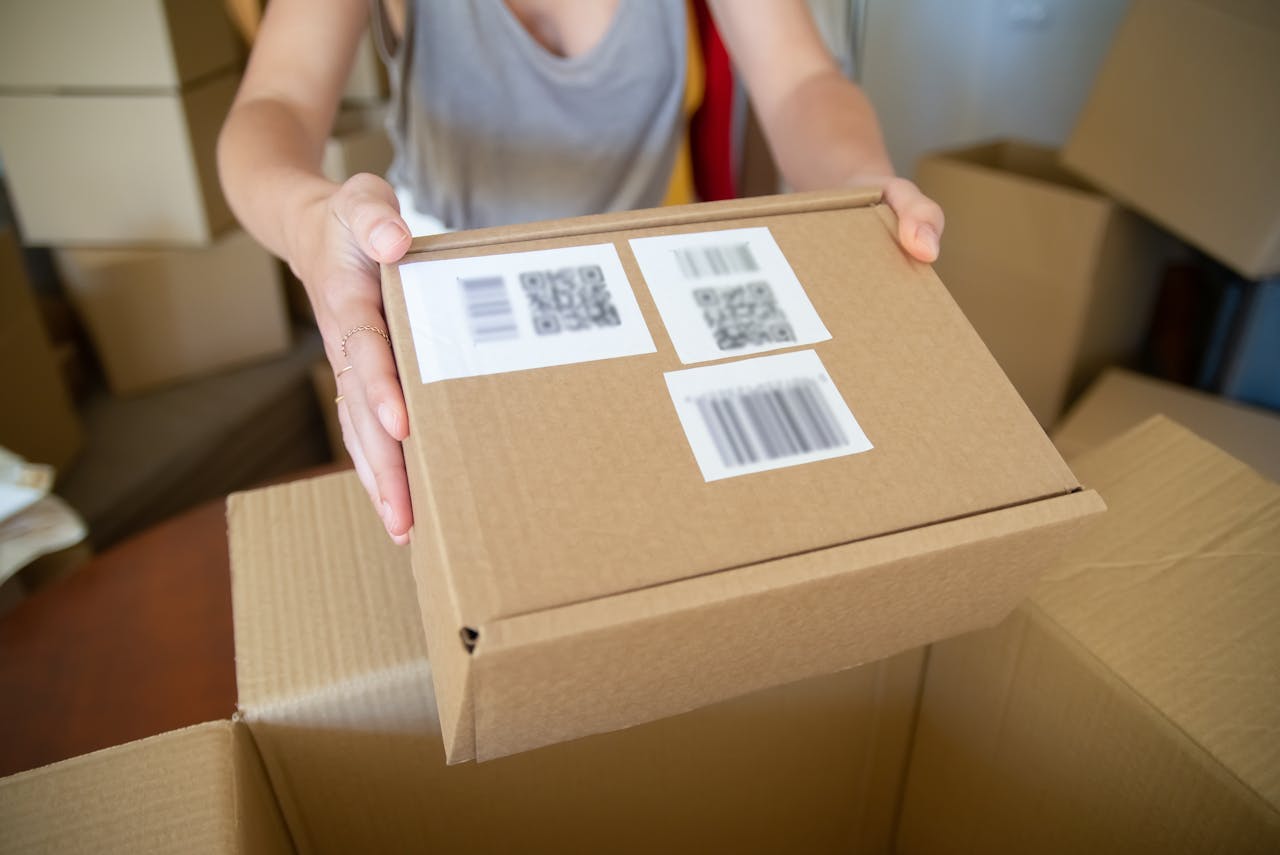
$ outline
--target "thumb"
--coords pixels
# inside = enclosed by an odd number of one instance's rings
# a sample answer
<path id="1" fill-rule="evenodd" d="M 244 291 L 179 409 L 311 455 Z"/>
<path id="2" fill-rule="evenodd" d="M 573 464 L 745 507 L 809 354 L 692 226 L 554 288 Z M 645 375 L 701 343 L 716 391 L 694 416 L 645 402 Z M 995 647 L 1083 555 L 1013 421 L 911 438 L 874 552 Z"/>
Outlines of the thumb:
<path id="1" fill-rule="evenodd" d="M 352 177 L 345 182 L 335 200 L 335 214 L 351 233 L 363 253 L 376 262 L 391 263 L 399 260 L 409 248 L 411 241 L 410 232 L 399 212 L 399 204 L 391 187 L 386 181 L 371 174 L 363 173 Z"/>

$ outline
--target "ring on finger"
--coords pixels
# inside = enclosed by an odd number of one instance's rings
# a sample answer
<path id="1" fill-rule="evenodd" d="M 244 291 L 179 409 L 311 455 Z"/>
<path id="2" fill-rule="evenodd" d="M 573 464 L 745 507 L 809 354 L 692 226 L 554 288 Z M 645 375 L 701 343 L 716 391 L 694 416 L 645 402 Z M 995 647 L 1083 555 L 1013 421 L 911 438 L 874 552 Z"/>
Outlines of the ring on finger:
<path id="1" fill-rule="evenodd" d="M 345 395 L 339 394 L 334 399 L 334 405 L 338 404 L 345 400 Z"/>
<path id="2" fill-rule="evenodd" d="M 381 337 L 387 344 L 390 348 L 391 343 L 388 335 L 386 331 L 374 325 L 366 324 L 352 328 L 343 335 L 341 342 L 341 351 L 344 359 L 349 361 L 350 358 L 347 349 L 348 341 L 355 335 L 362 332 L 368 332 L 373 333 Z"/>
<path id="3" fill-rule="evenodd" d="M 349 371 L 353 370 L 353 365 L 349 363 L 346 365 L 335 374 L 335 379 L 339 378 Z"/>

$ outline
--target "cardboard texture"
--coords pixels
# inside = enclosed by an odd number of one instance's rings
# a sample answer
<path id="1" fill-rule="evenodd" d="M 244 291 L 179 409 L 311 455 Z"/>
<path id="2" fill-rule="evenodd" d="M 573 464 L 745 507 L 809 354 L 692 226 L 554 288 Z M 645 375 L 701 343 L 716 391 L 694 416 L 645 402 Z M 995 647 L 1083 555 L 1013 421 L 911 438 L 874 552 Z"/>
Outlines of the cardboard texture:
<path id="1" fill-rule="evenodd" d="M 182 92 L 154 92 L 55 94 L 6 92 L 0 95 L 0 148 L 15 212 L 25 242 L 32 245 L 128 244 L 133 245 L 206 245 L 235 222 L 218 185 L 215 151 L 218 132 L 231 104 L 240 77 L 234 72 L 200 80 Z"/>
<path id="2" fill-rule="evenodd" d="M 916 179 L 922 190 L 942 206 L 947 216 L 946 246 L 934 268 L 1041 424 L 1052 426 L 1067 403 L 1107 365 L 1128 360 L 1136 354 L 1148 324 L 1165 243 L 1154 229 L 1057 165 L 1055 150 L 1013 140 L 933 154 L 919 162 Z"/>
<path id="3" fill-rule="evenodd" d="M 231 68 L 240 61 L 238 46 L 230 22 L 219 0 L 8 0 L 0 18 L 0 88 L 34 90 L 174 89 L 203 77 Z"/>
<path id="4" fill-rule="evenodd" d="M 1274 853 L 1280 849 L 1280 631 L 1275 618 L 1280 599 L 1280 487 L 1168 420 L 1157 417 L 1074 461 L 1077 473 L 1105 497 L 1110 511 L 1045 578 L 1028 604 L 1001 626 L 936 645 L 931 649 L 897 845 L 900 853 L 1032 852 L 1047 853 Z"/>
<path id="5" fill-rule="evenodd" d="M 112 391 L 122 396 L 282 353 L 289 347 L 289 331 L 279 266 L 274 258 L 244 231 L 236 230 L 204 249 L 136 250 L 58 250 L 55 257 L 66 288 L 93 341 Z"/>
<path id="6" fill-rule="evenodd" d="M 1065 417 L 1052 434 L 1053 441 L 1068 461 L 1158 414 L 1167 416 L 1274 481 L 1280 482 L 1280 416 L 1270 411 L 1250 407 L 1193 389 L 1120 369 L 1112 369 L 1105 372 Z"/>
<path id="7" fill-rule="evenodd" d="M 418 239 L 404 262 L 601 243 L 615 244 L 658 351 L 654 354 L 425 384 L 421 382 L 397 266 L 384 269 L 384 302 L 413 428 L 405 450 L 416 516 L 412 553 L 449 760 L 486 759 L 682 712 L 736 695 L 869 661 L 998 620 L 1012 609 L 1053 553 L 1102 503 L 1079 486 L 930 269 L 907 258 L 893 239 L 891 216 L 875 194 L 817 193 L 616 214 Z M 663 372 L 681 368 L 627 242 L 628 238 L 750 226 L 768 226 L 833 338 L 813 347 L 876 448 L 863 454 L 710 483 L 699 473 L 663 382 Z"/>
<path id="8" fill-rule="evenodd" d="M 0 364 L 22 369 L 12 371 L 8 381 L 11 404 L 0 409 L 0 445 L 34 462 L 51 464 L 61 472 L 70 464 L 83 443 L 83 427 L 60 373 L 58 361 L 42 321 L 24 269 L 21 251 L 11 229 L 0 227 Z"/>
<path id="9" fill-rule="evenodd" d="M 0 852 L 117 853 L 244 853 L 248 855 L 273 855 L 294 852 L 246 727 L 238 722 L 219 721 L 202 724 L 89 754 L 0 780 Z"/>
<path id="10" fill-rule="evenodd" d="M 255 736 L 299 851 L 580 852 L 888 852 L 920 678 L 921 650 L 911 651 L 881 662 L 757 694 L 633 729 L 592 737 L 478 765 L 447 766 L 408 551 L 391 545 L 352 472 L 232 496 L 228 508 L 240 712 Z"/>
<path id="11" fill-rule="evenodd" d="M 1275 81 L 1280 78 L 1280 6 L 1261 0 L 1134 0 L 1063 152 L 1063 161 L 1117 197 L 1247 277 L 1258 279 L 1280 270 L 1280 159 L 1274 154 L 1280 136 L 1280 99 L 1276 98 Z"/>
<path id="12" fill-rule="evenodd" d="M 344 109 L 337 118 L 330 138 L 326 143 L 321 167 L 324 175 L 332 181 L 341 182 L 358 173 L 366 172 L 381 176 L 389 169 L 393 155 L 392 145 L 383 124 L 385 117 L 385 109 L 362 107 Z"/>

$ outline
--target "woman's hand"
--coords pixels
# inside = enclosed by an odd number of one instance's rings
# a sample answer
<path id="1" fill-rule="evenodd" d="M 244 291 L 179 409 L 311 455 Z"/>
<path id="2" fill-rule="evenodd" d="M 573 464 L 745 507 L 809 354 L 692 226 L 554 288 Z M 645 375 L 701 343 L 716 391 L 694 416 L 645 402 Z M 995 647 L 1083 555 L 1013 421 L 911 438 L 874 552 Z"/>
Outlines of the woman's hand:
<path id="1" fill-rule="evenodd" d="M 313 306 L 329 362 L 337 379 L 338 413 L 346 445 L 360 479 L 391 538 L 398 544 L 406 544 L 413 519 L 401 442 L 408 434 L 407 412 L 386 330 L 381 297 L 379 264 L 397 262 L 410 247 L 410 233 L 400 215 L 395 193 L 387 182 L 371 174 L 354 175 L 334 191 L 320 194 L 305 203 L 291 230 L 288 258 L 292 270 L 303 282 Z"/>
<path id="2" fill-rule="evenodd" d="M 909 255 L 922 262 L 931 263 L 937 259 L 940 249 L 940 241 L 945 223 L 944 215 L 939 205 L 929 198 L 910 180 L 895 177 L 882 182 L 883 200 L 898 217 L 898 240 Z"/>

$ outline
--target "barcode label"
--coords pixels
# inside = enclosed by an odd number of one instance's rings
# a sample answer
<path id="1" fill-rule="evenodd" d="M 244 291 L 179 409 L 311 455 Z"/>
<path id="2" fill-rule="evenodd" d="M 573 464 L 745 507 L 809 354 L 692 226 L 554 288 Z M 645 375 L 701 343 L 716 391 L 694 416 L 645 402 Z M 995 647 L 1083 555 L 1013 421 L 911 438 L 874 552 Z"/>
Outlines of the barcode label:
<path id="1" fill-rule="evenodd" d="M 548 367 L 655 352 L 655 347 L 616 248 L 611 243 L 411 262 L 399 268 L 420 376 L 426 382 Z"/>
<path id="2" fill-rule="evenodd" d="M 519 331 L 511 302 L 508 295 L 504 279 L 500 276 L 457 279 L 463 292 L 464 306 L 472 339 L 475 343 L 483 343 L 510 340 L 518 337 Z"/>
<path id="3" fill-rule="evenodd" d="M 635 238 L 628 241 L 680 360 L 687 364 L 721 359 L 728 355 L 747 355 L 826 340 L 831 337 L 775 238 L 766 226 Z"/>
<path id="4" fill-rule="evenodd" d="M 817 379 L 806 377 L 786 383 L 709 393 L 694 399 L 725 467 L 740 467 L 766 460 L 777 460 L 818 451 L 826 451 L 846 446 L 848 441 L 821 393 Z"/>
<path id="5" fill-rule="evenodd" d="M 860 453 L 872 447 L 814 351 L 806 350 L 666 373 L 666 381 L 676 410 L 702 474 L 709 481 Z"/>
<path id="6" fill-rule="evenodd" d="M 759 267 L 748 246 L 745 242 L 735 244 L 681 247 L 673 249 L 679 268 L 687 279 L 699 279 L 707 277 L 759 272 Z"/>

